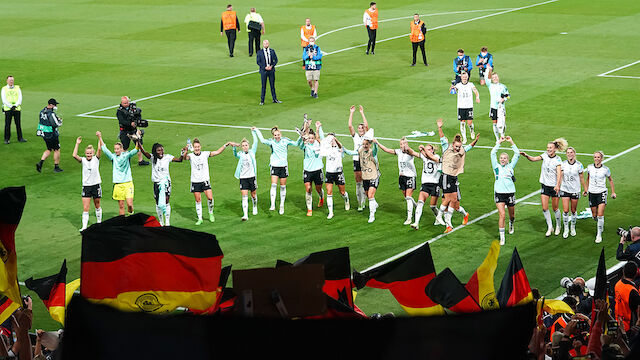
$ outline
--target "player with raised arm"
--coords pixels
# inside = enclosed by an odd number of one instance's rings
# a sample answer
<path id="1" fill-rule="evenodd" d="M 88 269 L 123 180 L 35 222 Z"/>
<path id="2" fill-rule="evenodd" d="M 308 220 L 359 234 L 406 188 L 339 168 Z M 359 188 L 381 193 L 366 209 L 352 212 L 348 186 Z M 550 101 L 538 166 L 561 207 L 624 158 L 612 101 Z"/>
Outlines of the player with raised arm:
<path id="1" fill-rule="evenodd" d="M 78 137 L 72 154 L 73 158 L 82 164 L 82 202 L 83 206 L 82 221 L 82 226 L 81 231 L 87 228 L 89 219 L 89 211 L 92 198 L 93 199 L 96 217 L 96 223 L 101 223 L 102 218 L 101 199 L 101 178 L 99 170 L 99 159 L 101 155 L 101 150 L 99 144 L 96 152 L 91 144 L 85 148 L 85 157 L 78 156 L 78 149 L 83 138 Z M 95 135 L 101 136 L 99 131 Z"/>
<path id="2" fill-rule="evenodd" d="M 280 185 L 280 203 L 279 214 L 284 214 L 284 208 L 286 196 L 286 187 L 287 179 L 289 175 L 288 170 L 288 146 L 296 146 L 296 142 L 282 136 L 281 132 L 277 126 L 271 128 L 272 139 L 264 139 L 259 129 L 255 131 L 260 142 L 265 145 L 271 147 L 270 164 L 271 183 L 270 192 L 270 211 L 274 211 L 275 207 L 278 181 Z"/>
<path id="3" fill-rule="evenodd" d="M 379 205 L 376 200 L 375 196 L 379 183 L 380 173 L 379 168 L 379 164 L 377 156 L 378 148 L 376 138 L 371 139 L 366 134 L 363 138 L 361 147 L 358 150 L 359 158 L 362 171 L 363 187 L 369 202 L 369 210 L 370 212 L 368 222 L 372 224 L 375 220 L 375 214 Z"/>
<path id="4" fill-rule="evenodd" d="M 355 152 L 361 147 L 364 134 L 370 129 L 366 118 L 364 112 L 362 105 L 358 106 L 363 122 L 357 125 L 357 130 L 353 125 L 353 115 L 356 108 L 354 104 L 350 108 L 349 120 L 348 123 L 349 131 L 353 139 L 353 148 Z M 356 183 L 356 197 L 358 204 L 357 211 L 363 211 L 367 197 L 363 187 L 363 181 L 359 155 L 353 155 L 353 166 L 354 176 Z"/>
<path id="5" fill-rule="evenodd" d="M 252 214 L 256 216 L 258 212 L 256 191 L 257 187 L 257 164 L 255 155 L 257 150 L 258 145 L 257 128 L 252 127 L 253 146 L 251 146 L 245 137 L 239 144 L 233 144 L 233 154 L 239 160 L 234 175 L 239 181 L 242 198 L 242 206 L 243 214 L 242 221 L 248 220 L 248 196 L 250 191 L 252 202 Z M 241 147 L 241 151 L 236 150 L 239 145 Z"/>
<path id="6" fill-rule="evenodd" d="M 572 147 L 567 147 L 566 154 L 567 159 L 561 165 L 562 180 L 559 195 L 562 200 L 563 212 L 563 223 L 564 227 L 563 238 L 567 239 L 569 235 L 576 236 L 577 207 L 581 192 L 581 187 L 586 188 L 585 180 L 583 175 L 584 169 L 583 165 L 576 158 L 576 150 Z M 568 215 L 571 210 L 571 217 Z M 569 228 L 569 222 L 571 225 Z"/>
<path id="7" fill-rule="evenodd" d="M 329 142 L 326 151 L 326 174 L 325 181 L 328 212 L 327 219 L 331 219 L 334 217 L 333 206 L 333 189 L 335 184 L 338 188 L 340 193 L 344 201 L 345 211 L 349 211 L 350 207 L 349 196 L 345 188 L 345 177 L 344 177 L 342 160 L 345 155 L 356 155 L 358 151 L 352 151 L 345 148 L 343 146 L 337 139 L 333 133 L 329 133 L 327 137 L 322 140 L 321 147 L 325 142 Z"/>
<path id="8" fill-rule="evenodd" d="M 411 225 L 415 230 L 419 229 L 419 224 L 425 201 L 429 198 L 430 203 L 429 204 L 430 208 L 434 214 L 434 217 L 438 215 L 437 201 L 440 195 L 441 183 L 440 157 L 435 152 L 435 147 L 430 144 L 419 146 L 420 153 L 419 155 L 423 162 L 423 167 L 421 179 L 421 187 L 415 213 L 415 221 Z M 432 160 L 426 155 L 427 153 L 432 156 L 435 160 Z M 439 224 L 436 220 L 435 225 Z"/>
<path id="9" fill-rule="evenodd" d="M 499 76 L 497 73 L 492 73 L 490 66 L 488 69 L 492 80 L 486 84 L 490 94 L 490 111 L 489 115 L 493 123 L 493 131 L 497 141 L 502 137 L 504 137 L 506 126 L 506 112 L 505 103 L 510 97 L 509 91 L 504 84 L 500 83 Z"/>
<path id="10" fill-rule="evenodd" d="M 559 138 L 547 144 L 547 151 L 538 156 L 530 156 L 524 152 L 520 152 L 521 155 L 526 157 L 529 161 L 542 161 L 541 172 L 539 180 L 541 184 L 541 199 L 543 214 L 547 224 L 547 231 L 545 236 L 550 236 L 554 231 L 551 215 L 549 211 L 549 200 L 551 197 L 552 208 L 554 211 L 556 222 L 555 235 L 559 235 L 561 230 L 560 224 L 559 197 L 559 191 L 561 186 L 562 176 L 561 165 L 562 167 L 562 159 L 555 152 L 562 151 L 568 146 L 567 141 L 563 138 Z"/>
<path id="11" fill-rule="evenodd" d="M 606 183 L 608 178 L 611 191 L 611 197 L 615 200 L 617 196 L 615 192 L 614 184 L 610 169 L 602 163 L 605 154 L 601 151 L 594 152 L 594 163 L 589 165 L 586 170 L 587 176 L 586 186 L 583 194 L 589 196 L 589 204 L 593 218 L 597 223 L 597 231 L 595 243 L 602 243 L 602 234 L 604 226 L 604 214 L 607 201 L 607 190 Z"/>
<path id="12" fill-rule="evenodd" d="M 146 158 L 151 160 L 151 179 L 153 183 L 153 193 L 156 204 L 156 211 L 158 220 L 162 226 L 170 226 L 171 206 L 170 207 L 171 184 L 171 179 L 169 171 L 169 167 L 172 162 L 182 162 L 184 153 L 185 155 L 189 147 L 185 146 L 181 151 L 181 156 L 175 157 L 170 154 L 165 154 L 163 145 L 155 142 L 152 146 L 152 150 L 149 154 L 140 143 L 140 151 Z"/>
<path id="13" fill-rule="evenodd" d="M 139 145 L 139 141 L 136 141 L 136 148 L 130 151 L 125 151 L 121 142 L 114 143 L 114 152 L 109 151 L 103 140 L 100 132 L 96 132 L 99 142 L 99 146 L 107 158 L 112 161 L 112 181 L 114 185 L 112 198 L 118 202 L 119 208 L 119 215 L 125 215 L 125 202 L 128 214 L 133 214 L 134 210 L 133 204 L 134 192 L 134 187 L 132 179 L 131 169 L 129 159 L 138 153 Z"/>
<path id="14" fill-rule="evenodd" d="M 322 188 L 323 182 L 323 177 L 322 170 L 324 166 L 320 152 L 320 143 L 316 137 L 316 133 L 311 129 L 306 129 L 304 134 L 298 139 L 297 146 L 304 151 L 303 170 L 303 180 L 305 187 L 305 197 L 307 209 L 307 216 L 312 216 L 312 206 L 313 202 L 312 195 L 312 184 L 313 182 L 320 197 L 318 207 L 321 207 L 324 203 L 324 192 Z"/>
<path id="15" fill-rule="evenodd" d="M 214 223 L 215 219 L 213 214 L 214 202 L 210 182 L 210 175 L 209 171 L 208 158 L 218 155 L 224 151 L 231 143 L 227 142 L 218 149 L 214 151 L 203 151 L 199 140 L 196 137 L 193 141 L 193 152 L 184 154 L 183 158 L 190 161 L 191 167 L 191 191 L 194 195 L 195 201 L 195 206 L 198 219 L 195 225 L 201 225 L 203 221 L 202 214 L 201 193 L 204 192 L 208 201 L 209 221 Z"/>
<path id="16" fill-rule="evenodd" d="M 466 130 L 465 121 L 470 130 L 470 135 L 472 139 L 475 138 L 475 134 L 473 122 L 473 96 L 474 94 L 476 103 L 480 103 L 479 93 L 473 83 L 469 81 L 469 74 L 465 72 L 461 76 L 461 82 L 451 85 L 450 90 L 456 90 L 457 96 L 457 107 L 458 119 L 460 122 L 460 133 L 462 136 L 462 143 L 467 144 Z"/>
<path id="17" fill-rule="evenodd" d="M 400 139 L 398 149 L 390 149 L 378 142 L 377 143 L 381 150 L 387 153 L 397 156 L 399 175 L 399 188 L 405 198 L 407 209 L 407 218 L 403 225 L 410 225 L 413 219 L 413 211 L 416 206 L 416 203 L 412 196 L 413 192 L 416 187 L 416 176 L 417 174 L 414 162 L 414 157 L 420 157 L 420 154 L 410 148 L 405 137 Z"/>
<path id="18" fill-rule="evenodd" d="M 491 151 L 491 162 L 495 178 L 494 187 L 494 193 L 496 206 L 499 214 L 499 231 L 500 245 L 505 245 L 505 223 L 506 217 L 505 206 L 509 211 L 509 234 L 514 234 L 515 209 L 516 197 L 514 169 L 518 161 L 520 153 L 518 148 L 510 136 L 498 140 Z M 506 140 L 511 143 L 511 147 L 514 153 L 513 157 L 510 162 L 507 152 L 502 152 L 497 160 L 496 155 L 501 143 Z"/>

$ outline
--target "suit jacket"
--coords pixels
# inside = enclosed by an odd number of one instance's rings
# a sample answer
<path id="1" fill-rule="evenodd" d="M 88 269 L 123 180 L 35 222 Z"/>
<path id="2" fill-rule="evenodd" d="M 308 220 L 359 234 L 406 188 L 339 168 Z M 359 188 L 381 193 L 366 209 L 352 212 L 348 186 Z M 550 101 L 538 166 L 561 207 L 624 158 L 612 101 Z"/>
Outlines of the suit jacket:
<path id="1" fill-rule="evenodd" d="M 270 53 L 270 60 L 271 60 L 269 64 L 267 64 L 264 52 L 264 48 L 257 51 L 256 56 L 256 62 L 259 67 L 259 71 L 261 72 L 266 71 L 265 68 L 267 65 L 271 65 L 274 68 L 271 70 L 275 70 L 275 67 L 278 61 L 275 50 L 274 50 L 270 48 L 268 50 Z"/>

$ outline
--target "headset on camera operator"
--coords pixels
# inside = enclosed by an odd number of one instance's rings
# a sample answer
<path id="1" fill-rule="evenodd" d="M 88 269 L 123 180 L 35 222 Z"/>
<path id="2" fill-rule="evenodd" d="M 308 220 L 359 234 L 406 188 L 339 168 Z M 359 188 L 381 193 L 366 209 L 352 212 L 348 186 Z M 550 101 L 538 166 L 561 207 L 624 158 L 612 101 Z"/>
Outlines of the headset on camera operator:
<path id="1" fill-rule="evenodd" d="M 618 228 L 617 232 L 621 237 L 616 256 L 617 260 L 624 261 L 634 261 L 640 268 L 640 227 L 636 226 L 627 230 L 622 228 Z M 623 247 L 626 242 L 628 247 L 623 251 Z"/>
<path id="2" fill-rule="evenodd" d="M 143 142 L 144 130 L 139 129 L 148 126 L 148 121 L 141 118 L 141 109 L 137 107 L 135 103 L 130 101 L 130 100 L 127 96 L 123 96 L 116 113 L 119 124 L 120 133 L 119 134 L 119 138 L 124 150 L 128 149 L 132 138 L 134 141 L 139 138 L 141 145 Z M 149 162 L 143 160 L 141 151 L 138 154 L 138 166 L 149 165 Z"/>

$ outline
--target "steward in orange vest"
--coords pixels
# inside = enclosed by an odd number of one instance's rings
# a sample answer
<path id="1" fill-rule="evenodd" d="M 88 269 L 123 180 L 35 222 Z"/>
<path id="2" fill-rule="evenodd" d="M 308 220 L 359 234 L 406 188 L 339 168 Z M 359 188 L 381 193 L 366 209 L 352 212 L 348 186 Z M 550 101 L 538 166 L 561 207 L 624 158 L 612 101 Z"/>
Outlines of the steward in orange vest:
<path id="1" fill-rule="evenodd" d="M 240 27 L 238 19 L 235 11 L 233 11 L 232 5 L 228 5 L 227 10 L 223 12 L 221 16 L 220 29 L 221 37 L 225 32 L 228 40 L 229 56 L 232 57 L 235 55 L 233 55 L 236 37 L 236 31 L 240 33 Z"/>
<path id="2" fill-rule="evenodd" d="M 308 46 L 309 44 L 309 38 L 312 37 L 317 38 L 317 33 L 315 25 L 311 25 L 310 19 L 308 17 L 305 21 L 305 25 L 301 26 L 300 30 L 301 44 L 303 48 Z"/>
<path id="3" fill-rule="evenodd" d="M 415 66 L 416 62 L 416 55 L 418 47 L 420 47 L 422 55 L 423 62 L 425 66 L 428 66 L 426 58 L 425 45 L 425 36 L 427 31 L 425 23 L 419 19 L 419 15 L 416 13 L 413 20 L 410 24 L 410 40 L 412 44 L 413 52 L 413 60 L 411 66 Z"/>
<path id="4" fill-rule="evenodd" d="M 378 25 L 378 15 L 377 6 L 375 2 L 370 2 L 370 8 L 364 11 L 363 18 L 363 23 L 367 29 L 369 40 L 367 45 L 367 49 L 366 54 L 368 55 L 369 53 L 374 54 L 377 31 Z"/>
<path id="5" fill-rule="evenodd" d="M 637 318 L 637 311 L 640 304 L 640 294 L 633 280 L 637 274 L 638 268 L 634 262 L 630 261 L 623 267 L 623 278 L 616 283 L 615 288 L 615 311 L 616 319 L 623 324 L 625 331 L 628 331 L 631 326 L 635 325 Z"/>

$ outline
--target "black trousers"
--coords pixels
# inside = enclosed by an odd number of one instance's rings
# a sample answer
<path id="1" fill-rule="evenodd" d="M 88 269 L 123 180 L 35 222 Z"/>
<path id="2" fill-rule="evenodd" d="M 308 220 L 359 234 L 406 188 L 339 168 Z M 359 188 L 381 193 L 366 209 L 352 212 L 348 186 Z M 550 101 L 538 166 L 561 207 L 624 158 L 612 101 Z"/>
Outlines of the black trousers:
<path id="1" fill-rule="evenodd" d="M 249 56 L 252 56 L 254 52 L 254 45 L 256 53 L 261 47 L 260 38 L 261 40 L 261 31 L 259 30 L 253 30 L 253 29 L 249 31 L 248 38 L 248 50 Z"/>
<path id="2" fill-rule="evenodd" d="M 261 84 L 261 101 L 263 104 L 265 97 L 266 90 L 267 80 L 270 86 L 272 98 L 273 101 L 276 101 L 277 99 L 275 87 L 275 69 L 267 71 L 268 70 L 260 70 Z"/>
<path id="3" fill-rule="evenodd" d="M 372 53 L 373 52 L 375 51 L 375 46 L 377 29 L 372 29 L 368 26 L 367 25 L 368 36 L 369 38 L 367 46 L 367 51 L 368 53 L 370 49 Z"/>
<path id="4" fill-rule="evenodd" d="M 4 140 L 10 140 L 11 134 L 11 123 L 12 119 L 15 121 L 18 140 L 23 139 L 23 136 L 21 126 L 21 112 L 17 110 L 9 110 L 5 112 L 5 119 Z"/>
<path id="5" fill-rule="evenodd" d="M 427 64 L 425 48 L 425 40 L 421 40 L 423 41 L 416 42 L 412 42 L 413 54 L 413 59 L 412 64 L 416 64 L 416 56 L 418 47 L 420 47 L 422 55 L 423 63 Z"/>
<path id="6" fill-rule="evenodd" d="M 230 30 L 225 30 L 225 31 L 228 41 L 229 55 L 233 55 L 236 38 L 237 33 L 235 29 L 228 29 Z"/>

